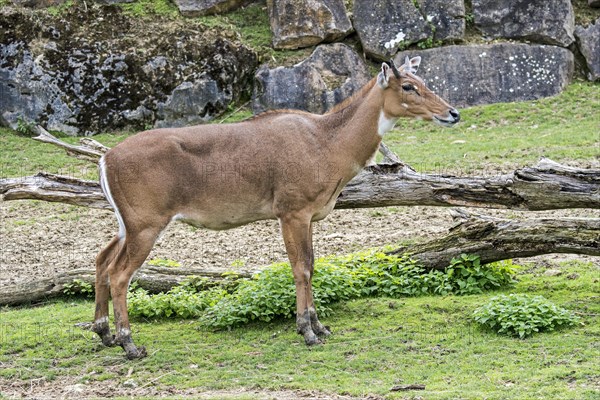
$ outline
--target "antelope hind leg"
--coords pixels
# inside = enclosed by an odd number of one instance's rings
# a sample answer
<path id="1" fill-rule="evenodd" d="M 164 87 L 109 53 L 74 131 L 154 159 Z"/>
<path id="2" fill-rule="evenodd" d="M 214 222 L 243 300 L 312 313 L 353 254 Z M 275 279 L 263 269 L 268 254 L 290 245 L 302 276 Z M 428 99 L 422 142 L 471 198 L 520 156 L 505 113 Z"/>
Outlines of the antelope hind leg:
<path id="1" fill-rule="evenodd" d="M 117 254 L 117 258 L 113 264 L 109 267 L 110 281 L 110 288 L 113 301 L 113 305 L 116 329 L 116 334 L 115 343 L 121 346 L 125 350 L 127 359 L 136 359 L 145 357 L 147 354 L 145 347 L 141 346 L 137 347 L 133 342 L 127 308 L 127 294 L 128 288 L 131 278 L 136 270 L 140 267 L 148 255 L 159 233 L 166 224 L 156 227 L 150 226 L 138 232 L 128 230 L 125 239 L 124 245 Z"/>
<path id="2" fill-rule="evenodd" d="M 110 330 L 108 314 L 108 306 L 110 291 L 109 287 L 108 270 L 109 265 L 113 262 L 117 254 L 120 240 L 116 235 L 103 250 L 97 255 L 96 261 L 95 304 L 96 302 L 94 323 L 91 330 L 99 335 L 104 346 L 110 347 L 115 346 L 115 336 L 111 334 Z"/>

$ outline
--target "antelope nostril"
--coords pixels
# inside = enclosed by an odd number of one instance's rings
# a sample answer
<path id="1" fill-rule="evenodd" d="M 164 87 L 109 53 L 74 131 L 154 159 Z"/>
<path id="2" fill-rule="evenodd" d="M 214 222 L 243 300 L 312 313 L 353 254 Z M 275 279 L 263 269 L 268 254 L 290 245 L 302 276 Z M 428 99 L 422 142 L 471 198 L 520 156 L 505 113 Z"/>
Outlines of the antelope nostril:
<path id="1" fill-rule="evenodd" d="M 451 109 L 450 108 L 449 113 L 454 119 L 456 123 L 457 122 L 460 120 L 460 113 L 455 109 Z"/>

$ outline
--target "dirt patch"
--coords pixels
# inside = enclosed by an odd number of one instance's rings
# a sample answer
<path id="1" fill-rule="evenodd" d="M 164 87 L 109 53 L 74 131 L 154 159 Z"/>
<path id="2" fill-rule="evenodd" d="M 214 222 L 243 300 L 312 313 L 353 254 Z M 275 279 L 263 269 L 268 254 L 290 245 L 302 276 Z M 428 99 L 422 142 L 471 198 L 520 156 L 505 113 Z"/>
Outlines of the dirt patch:
<path id="1" fill-rule="evenodd" d="M 94 260 L 98 252 L 118 230 L 116 220 L 111 212 L 65 205 L 31 201 L 0 203 L 0 220 L 2 228 L 0 235 L 0 286 L 10 285 L 29 280 L 53 276 L 58 273 L 78 268 L 94 269 Z M 220 268 L 224 271 L 238 268 L 257 269 L 274 262 L 287 260 L 277 221 L 261 221 L 228 231 L 218 231 L 199 230 L 181 223 L 173 224 L 166 229 L 147 260 L 175 260 L 183 266 L 199 268 L 207 267 Z M 391 207 L 385 208 L 357 210 L 336 210 L 326 219 L 315 224 L 314 239 L 316 257 L 334 254 L 343 254 L 363 249 L 406 241 L 425 240 L 445 233 L 454 224 L 447 209 L 431 207 Z M 560 216 L 597 217 L 593 210 L 566 210 L 531 213 L 508 210 L 490 210 L 483 213 L 506 218 L 556 217 Z M 556 260 L 558 256 L 544 256 L 546 260 Z"/>

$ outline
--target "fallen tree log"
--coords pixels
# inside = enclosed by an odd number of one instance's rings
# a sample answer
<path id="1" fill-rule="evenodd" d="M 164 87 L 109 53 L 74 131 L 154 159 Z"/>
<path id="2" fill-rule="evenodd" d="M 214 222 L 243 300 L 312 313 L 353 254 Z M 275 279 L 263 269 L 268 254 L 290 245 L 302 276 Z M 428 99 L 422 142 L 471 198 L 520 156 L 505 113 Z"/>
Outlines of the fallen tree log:
<path id="1" fill-rule="evenodd" d="M 518 169 L 509 174 L 492 177 L 458 177 L 446 175 L 422 174 L 402 163 L 392 151 L 382 143 L 380 150 L 388 163 L 366 168 L 347 185 L 339 196 L 335 208 L 343 209 L 394 206 L 423 206 L 503 208 L 533 211 L 572 208 L 600 208 L 600 170 L 567 167 L 548 159 L 543 159 L 535 166 Z M 2 200 L 35 199 L 96 208 L 110 208 L 97 182 L 43 173 L 28 177 L 0 179 L 0 193 Z M 38 136 L 34 139 L 53 144 L 65 149 L 68 153 L 89 161 L 98 162 L 99 157 L 110 148 L 88 138 L 82 139 L 79 147 L 60 141 L 42 128 L 37 126 Z"/>
<path id="2" fill-rule="evenodd" d="M 463 211 L 453 211 L 453 216 L 462 221 L 451 229 L 449 235 L 423 243 L 395 250 L 389 253 L 410 253 L 425 268 L 442 269 L 449 265 L 452 259 L 462 254 L 476 254 L 480 256 L 482 263 L 486 263 L 519 257 L 527 257 L 552 253 L 570 253 L 600 256 L 600 219 L 557 218 L 553 219 L 507 220 L 478 215 L 471 215 Z M 76 279 L 93 284 L 96 277 L 93 269 L 77 269 L 46 278 L 15 285 L 3 287 L 0 293 L 0 305 L 11 305 L 38 302 L 64 294 L 65 286 Z M 170 267 L 159 267 L 146 264 L 136 272 L 133 279 L 138 282 L 139 286 L 153 293 L 166 291 L 191 276 L 204 277 L 213 283 L 225 279 L 248 278 L 258 271 L 237 270 L 232 274 L 223 274 L 223 270 L 202 268 Z"/>
<path id="3" fill-rule="evenodd" d="M 69 284 L 76 280 L 95 285 L 95 271 L 91 269 L 76 269 L 70 271 L 59 273 L 52 277 L 44 278 L 18 284 L 5 286 L 0 292 L 0 305 L 14 305 L 39 302 L 65 294 L 65 290 Z M 250 277 L 258 271 L 237 270 L 233 273 L 223 275 L 223 271 L 209 268 L 160 267 L 145 264 L 133 276 L 138 285 L 152 293 L 166 292 L 171 288 L 181 283 L 191 276 L 205 278 L 210 282 L 220 282 L 225 276 L 229 279 L 244 278 Z"/>
<path id="4" fill-rule="evenodd" d="M 515 220 L 502 219 L 479 215 L 472 215 L 462 210 L 452 210 L 453 219 L 461 221 L 451 229 L 448 235 L 425 243 L 412 245 L 408 248 L 400 248 L 389 253 L 394 254 L 408 252 L 424 266 L 434 269 L 442 269 L 448 266 L 451 260 L 461 254 L 477 254 L 483 264 L 506 259 L 519 258 L 555 253 L 567 253 L 600 256 L 600 219 L 584 218 L 550 218 Z"/>

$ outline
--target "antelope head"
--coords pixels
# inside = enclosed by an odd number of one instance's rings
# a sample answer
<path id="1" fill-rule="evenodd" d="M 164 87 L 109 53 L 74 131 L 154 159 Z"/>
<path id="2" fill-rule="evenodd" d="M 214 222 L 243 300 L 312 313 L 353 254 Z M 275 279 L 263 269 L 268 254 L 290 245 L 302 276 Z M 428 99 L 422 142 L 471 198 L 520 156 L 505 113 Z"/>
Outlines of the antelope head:
<path id="1" fill-rule="evenodd" d="M 452 126 L 459 122 L 460 118 L 459 112 L 427 87 L 422 79 L 415 75 L 421 60 L 420 56 L 411 59 L 407 57 L 404 64 L 398 68 L 392 59 L 389 63 L 383 63 L 381 71 L 377 79 L 378 84 L 384 91 L 384 100 L 383 115 L 388 120 L 395 120 L 402 117 L 415 118 L 433 121 L 443 126 Z"/>

